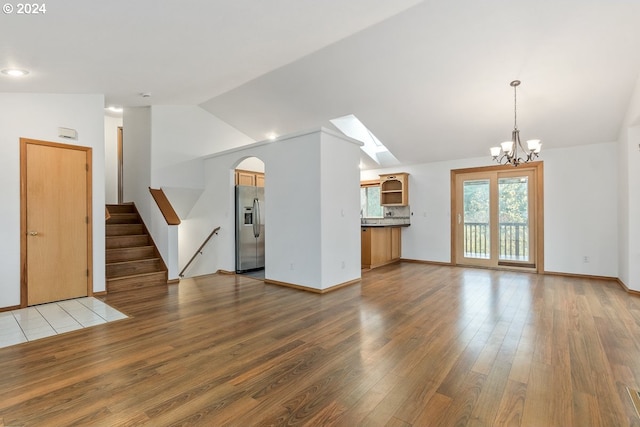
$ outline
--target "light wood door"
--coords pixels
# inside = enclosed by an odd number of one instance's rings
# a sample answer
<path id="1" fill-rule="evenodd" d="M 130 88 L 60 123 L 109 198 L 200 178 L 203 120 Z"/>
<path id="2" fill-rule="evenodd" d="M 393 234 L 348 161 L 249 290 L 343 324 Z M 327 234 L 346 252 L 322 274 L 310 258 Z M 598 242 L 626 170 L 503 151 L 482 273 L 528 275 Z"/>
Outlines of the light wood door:
<path id="1" fill-rule="evenodd" d="M 27 305 L 32 305 L 84 296 L 90 293 L 91 252 L 90 163 L 91 153 L 89 148 L 27 140 L 22 139 L 22 183 L 23 279 L 23 306 L 26 298 Z"/>
<path id="2" fill-rule="evenodd" d="M 123 189 L 124 182 L 123 177 L 124 170 L 123 163 L 123 127 L 119 126 L 117 129 L 117 196 L 118 204 L 124 204 Z"/>

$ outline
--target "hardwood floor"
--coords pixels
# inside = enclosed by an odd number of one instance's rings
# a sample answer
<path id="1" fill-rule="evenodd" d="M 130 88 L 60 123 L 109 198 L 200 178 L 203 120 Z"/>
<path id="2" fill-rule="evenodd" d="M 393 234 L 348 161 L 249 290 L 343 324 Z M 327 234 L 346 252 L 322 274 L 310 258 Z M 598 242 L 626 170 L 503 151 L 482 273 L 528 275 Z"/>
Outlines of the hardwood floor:
<path id="1" fill-rule="evenodd" d="M 614 282 L 406 263 L 366 272 L 361 283 L 322 295 L 271 285 L 241 276 L 219 275 L 182 281 L 163 290 L 146 289 L 109 295 L 104 300 L 133 318 L 0 350 L 0 426 L 68 426 L 194 425 L 459 426 L 640 426 L 626 388 L 640 389 L 640 299 L 626 294 Z"/>

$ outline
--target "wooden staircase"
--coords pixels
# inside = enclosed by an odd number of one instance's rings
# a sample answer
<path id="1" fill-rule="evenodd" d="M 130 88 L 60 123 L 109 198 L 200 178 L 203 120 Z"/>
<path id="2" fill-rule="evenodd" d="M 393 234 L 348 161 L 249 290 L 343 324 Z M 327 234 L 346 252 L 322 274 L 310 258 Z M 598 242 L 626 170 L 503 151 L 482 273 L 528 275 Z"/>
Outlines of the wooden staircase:
<path id="1" fill-rule="evenodd" d="M 134 204 L 121 204 L 119 205 L 107 205 L 109 216 L 106 222 L 106 289 L 108 293 L 120 292 L 152 286 L 167 286 L 167 269 L 143 223 Z"/>

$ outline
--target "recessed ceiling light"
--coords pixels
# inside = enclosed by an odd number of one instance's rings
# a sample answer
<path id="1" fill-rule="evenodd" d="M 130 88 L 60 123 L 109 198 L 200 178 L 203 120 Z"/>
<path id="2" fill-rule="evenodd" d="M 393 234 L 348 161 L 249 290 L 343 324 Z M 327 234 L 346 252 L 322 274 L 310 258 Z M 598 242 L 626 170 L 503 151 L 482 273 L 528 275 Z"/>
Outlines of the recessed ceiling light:
<path id="1" fill-rule="evenodd" d="M 108 106 L 108 110 L 113 111 L 111 112 L 119 113 L 123 112 L 123 108 L 121 107 L 114 106 L 110 106 L 109 108 Z"/>
<path id="2" fill-rule="evenodd" d="M 273 141 L 277 139 L 278 135 L 276 133 L 272 132 L 266 135 L 269 140 Z"/>
<path id="3" fill-rule="evenodd" d="M 8 69 L 2 69 L 0 72 L 3 74 L 13 77 L 21 77 L 26 75 L 29 74 L 29 70 L 19 69 L 10 68 Z"/>

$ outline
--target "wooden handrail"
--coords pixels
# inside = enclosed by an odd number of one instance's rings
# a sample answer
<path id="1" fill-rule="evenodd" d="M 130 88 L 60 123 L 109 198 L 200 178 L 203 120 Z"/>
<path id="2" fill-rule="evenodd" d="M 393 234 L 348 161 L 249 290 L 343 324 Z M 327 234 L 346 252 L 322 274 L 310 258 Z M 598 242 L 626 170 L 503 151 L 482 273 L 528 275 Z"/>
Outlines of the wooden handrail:
<path id="1" fill-rule="evenodd" d="M 179 274 L 179 277 L 183 277 L 186 270 L 192 262 L 197 256 L 197 255 L 202 254 L 202 250 L 204 247 L 213 236 L 213 235 L 217 234 L 220 229 L 219 225 L 218 227 L 217 227 L 213 230 L 205 240 L 194 254 L 189 261 L 181 271 Z"/>
<path id="2" fill-rule="evenodd" d="M 178 216 L 162 189 L 153 189 L 149 187 L 149 190 L 157 205 L 164 217 L 168 225 L 179 225 L 181 222 Z"/>

